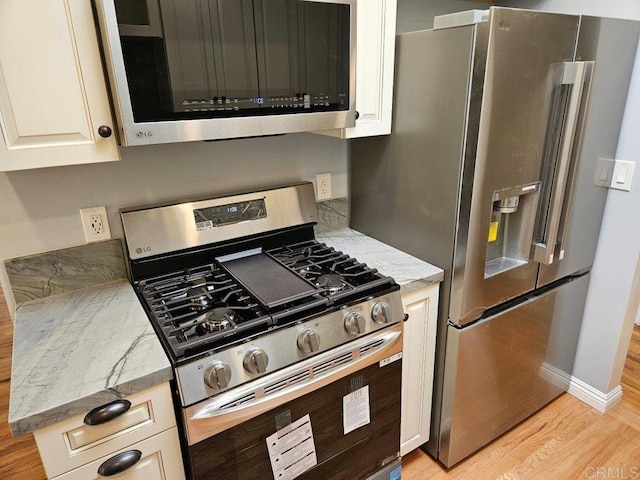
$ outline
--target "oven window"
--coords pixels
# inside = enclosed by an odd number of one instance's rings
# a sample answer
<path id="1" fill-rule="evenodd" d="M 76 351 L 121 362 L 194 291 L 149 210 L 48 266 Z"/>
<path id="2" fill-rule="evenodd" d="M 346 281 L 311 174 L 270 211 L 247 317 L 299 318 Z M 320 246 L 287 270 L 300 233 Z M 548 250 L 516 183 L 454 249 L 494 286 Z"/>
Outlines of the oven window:
<path id="1" fill-rule="evenodd" d="M 285 416 L 294 422 L 309 414 L 317 458 L 317 465 L 299 476 L 297 480 L 349 480 L 364 479 L 381 470 L 399 454 L 400 422 L 401 361 L 395 361 L 383 367 L 375 364 L 251 419 L 188 448 L 188 455 L 194 479 L 249 480 L 273 478 L 266 438 L 273 434 L 280 419 Z M 343 397 L 361 386 L 369 386 L 370 423 L 345 434 L 343 422 Z"/>
<path id="2" fill-rule="evenodd" d="M 142 122 L 308 112 L 348 110 L 349 101 L 350 5 L 296 0 L 136 0 L 135 3 L 116 1 L 116 9 L 132 108 L 135 121 Z"/>

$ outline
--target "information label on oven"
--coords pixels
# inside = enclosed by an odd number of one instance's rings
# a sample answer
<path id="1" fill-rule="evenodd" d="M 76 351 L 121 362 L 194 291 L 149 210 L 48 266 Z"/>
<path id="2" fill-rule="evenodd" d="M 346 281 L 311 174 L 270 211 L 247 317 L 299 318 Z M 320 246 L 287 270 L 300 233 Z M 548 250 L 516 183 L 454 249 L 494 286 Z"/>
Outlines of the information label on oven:
<path id="1" fill-rule="evenodd" d="M 275 480 L 292 480 L 313 467 L 317 464 L 316 452 L 309 413 L 298 420 L 283 428 L 266 439 L 273 473 Z"/>
<path id="2" fill-rule="evenodd" d="M 395 354 L 380 361 L 379 364 L 380 367 L 383 367 L 391 363 L 401 359 L 402 357 L 403 352 L 400 352 Z"/>
<path id="3" fill-rule="evenodd" d="M 343 419 L 344 433 L 345 435 L 357 429 L 370 423 L 369 385 L 367 385 L 343 397 Z"/>

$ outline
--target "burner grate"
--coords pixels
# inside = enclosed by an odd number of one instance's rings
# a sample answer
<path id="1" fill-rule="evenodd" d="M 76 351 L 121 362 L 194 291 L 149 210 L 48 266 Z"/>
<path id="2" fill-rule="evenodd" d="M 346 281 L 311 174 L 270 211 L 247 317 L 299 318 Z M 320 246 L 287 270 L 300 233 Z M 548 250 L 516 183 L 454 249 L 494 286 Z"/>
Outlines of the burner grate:
<path id="1" fill-rule="evenodd" d="M 388 283 L 390 279 L 379 274 L 377 270 L 369 268 L 348 255 L 314 240 L 286 246 L 267 251 L 267 252 L 300 275 L 324 290 L 325 294 L 336 301 L 382 283 Z"/>
<path id="2" fill-rule="evenodd" d="M 214 263 L 144 280 L 138 283 L 138 287 L 148 307 L 157 326 L 176 357 L 181 357 L 188 351 L 212 344 L 230 336 L 235 336 L 252 329 L 262 326 L 266 329 L 272 322 L 271 317 L 267 315 L 256 301 L 226 272 L 218 264 Z M 216 320 L 212 317 L 223 309 L 227 312 L 223 319 Z"/>
<path id="3" fill-rule="evenodd" d="M 380 287 L 389 287 L 393 281 L 347 255 L 315 240 L 302 242 L 270 249 L 265 252 L 230 260 L 222 260 L 138 281 L 136 286 L 147 307 L 156 331 L 177 360 L 191 354 L 219 348 L 233 342 L 241 341 L 271 329 L 318 315 L 351 302 L 365 298 Z"/>

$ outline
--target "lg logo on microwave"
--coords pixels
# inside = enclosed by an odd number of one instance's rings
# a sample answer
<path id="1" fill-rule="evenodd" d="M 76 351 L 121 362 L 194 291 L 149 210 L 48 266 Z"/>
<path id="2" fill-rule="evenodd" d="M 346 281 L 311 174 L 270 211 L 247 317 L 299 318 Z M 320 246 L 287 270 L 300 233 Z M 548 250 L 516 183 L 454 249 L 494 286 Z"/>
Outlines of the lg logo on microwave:
<path id="1" fill-rule="evenodd" d="M 153 136 L 153 133 L 150 131 L 138 131 L 135 135 L 139 138 L 149 138 Z"/>
<path id="2" fill-rule="evenodd" d="M 141 248 L 139 247 L 135 249 L 137 254 L 147 253 L 151 251 L 151 247 L 145 247 Z"/>

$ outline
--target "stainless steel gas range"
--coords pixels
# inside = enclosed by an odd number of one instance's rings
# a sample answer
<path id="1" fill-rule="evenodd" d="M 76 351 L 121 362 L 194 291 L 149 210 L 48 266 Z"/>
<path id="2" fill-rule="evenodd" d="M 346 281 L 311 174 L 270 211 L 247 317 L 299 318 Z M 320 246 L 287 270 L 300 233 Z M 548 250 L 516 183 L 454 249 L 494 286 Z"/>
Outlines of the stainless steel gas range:
<path id="1" fill-rule="evenodd" d="M 370 479 L 400 479 L 399 442 L 403 310 L 397 283 L 351 257 L 315 240 L 313 227 L 317 219 L 313 184 L 301 184 L 196 201 L 121 211 L 132 283 L 173 365 L 175 375 L 174 396 L 180 424 L 187 473 L 195 479 Z"/>

